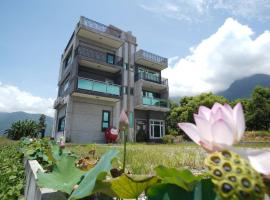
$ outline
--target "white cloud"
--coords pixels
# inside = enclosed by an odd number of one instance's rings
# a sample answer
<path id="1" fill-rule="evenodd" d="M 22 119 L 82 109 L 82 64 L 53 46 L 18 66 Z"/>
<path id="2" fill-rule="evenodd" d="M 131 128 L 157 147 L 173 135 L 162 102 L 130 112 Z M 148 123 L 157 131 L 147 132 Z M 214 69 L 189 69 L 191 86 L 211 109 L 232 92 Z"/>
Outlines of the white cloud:
<path id="1" fill-rule="evenodd" d="M 254 33 L 248 26 L 240 24 L 239 22 L 229 17 L 222 26 L 216 32 L 196 46 L 190 49 L 190 54 L 184 58 L 180 58 L 172 65 L 162 72 L 165 77 L 169 78 L 170 94 L 172 96 L 194 95 L 202 92 L 206 92 L 210 91 L 215 92 L 226 89 L 232 82 L 238 79 L 258 73 L 270 74 L 270 59 L 269 55 L 270 49 L 270 32 L 266 31 L 256 38 L 252 39 Z"/>
<path id="2" fill-rule="evenodd" d="M 42 113 L 53 117 L 54 113 L 53 106 L 54 99 L 50 98 L 47 99 L 32 95 L 32 94 L 21 90 L 17 87 L 15 86 L 2 84 L 0 81 L 0 111 L 5 112 L 11 112 L 22 111 L 30 113 Z"/>
<path id="3" fill-rule="evenodd" d="M 197 22 L 205 20 L 212 16 L 216 15 L 217 12 L 222 12 L 226 13 L 230 16 L 238 17 L 242 17 L 248 19 L 254 19 L 258 20 L 265 21 L 270 19 L 270 0 L 187 0 L 156 0 L 146 4 L 146 3 L 140 5 L 143 9 L 156 14 L 159 16 L 164 17 L 171 18 L 182 21 L 197 21 Z"/>
<path id="4" fill-rule="evenodd" d="M 205 11 L 205 4 L 204 0 L 188 0 L 190 1 L 182 0 L 175 0 L 165 1 L 159 0 L 154 3 L 146 4 L 141 4 L 140 6 L 144 9 L 153 13 L 155 13 L 160 16 L 164 16 L 170 18 L 176 19 L 182 21 L 191 21 L 195 20 L 197 21 L 201 21 L 200 15 L 201 16 Z"/>
<path id="5" fill-rule="evenodd" d="M 270 18 L 270 1 L 268 0 L 218 0 L 213 4 L 213 8 L 226 11 L 230 14 L 234 16 L 238 16 L 249 19 L 257 19 L 262 21 L 269 20 Z"/>

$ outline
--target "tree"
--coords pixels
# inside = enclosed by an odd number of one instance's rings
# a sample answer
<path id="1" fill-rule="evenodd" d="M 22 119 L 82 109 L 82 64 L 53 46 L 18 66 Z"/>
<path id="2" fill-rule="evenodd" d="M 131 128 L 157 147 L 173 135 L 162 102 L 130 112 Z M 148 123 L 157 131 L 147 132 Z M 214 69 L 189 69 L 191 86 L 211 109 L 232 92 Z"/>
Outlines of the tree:
<path id="1" fill-rule="evenodd" d="M 39 131 L 41 135 L 41 138 L 44 138 L 45 134 L 46 126 L 45 120 L 46 122 L 46 116 L 43 114 L 42 113 L 39 119 L 39 125 L 38 123 L 39 128 Z"/>
<path id="2" fill-rule="evenodd" d="M 249 112 L 247 116 L 246 115 L 247 127 L 250 130 L 269 130 L 270 128 L 270 88 L 258 86 L 254 89 L 252 96 L 252 97 L 249 108 Z"/>
<path id="3" fill-rule="evenodd" d="M 39 127 L 37 123 L 35 121 L 31 120 L 27 120 L 21 121 L 20 120 L 18 121 L 13 123 L 10 128 L 5 131 L 5 134 L 7 134 L 7 137 L 14 140 L 18 140 L 23 137 L 29 137 L 27 136 L 33 137 L 37 137 L 39 132 Z"/>
<path id="4" fill-rule="evenodd" d="M 175 134 L 176 130 L 179 134 L 182 133 L 178 127 L 177 128 L 177 123 L 182 122 L 187 122 L 194 123 L 193 114 L 198 112 L 198 110 L 199 106 L 203 105 L 207 107 L 211 108 L 215 102 L 218 102 L 222 104 L 227 103 L 228 103 L 228 101 L 225 97 L 215 95 L 211 93 L 203 93 L 199 95 L 191 97 L 183 97 L 180 101 L 180 105 L 178 106 L 173 106 L 167 116 L 166 120 L 167 128 L 167 132 L 174 132 Z"/>

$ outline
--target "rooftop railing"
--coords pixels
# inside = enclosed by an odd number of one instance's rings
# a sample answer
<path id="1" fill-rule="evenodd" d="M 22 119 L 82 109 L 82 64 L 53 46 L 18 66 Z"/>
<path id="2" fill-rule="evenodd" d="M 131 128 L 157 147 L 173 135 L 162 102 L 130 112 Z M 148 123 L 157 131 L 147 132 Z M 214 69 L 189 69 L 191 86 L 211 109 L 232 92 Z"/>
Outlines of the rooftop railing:
<path id="1" fill-rule="evenodd" d="M 147 60 L 160 64 L 165 65 L 167 66 L 168 64 L 168 59 L 157 55 L 146 51 L 141 49 L 142 50 L 140 50 L 136 52 L 137 56 L 137 57 L 141 57 Z"/>
<path id="2" fill-rule="evenodd" d="M 82 77 L 78 77 L 78 89 L 81 89 L 96 92 L 107 94 L 115 96 L 120 96 L 120 86 L 115 84 L 104 82 L 91 79 L 84 78 Z"/>
<path id="3" fill-rule="evenodd" d="M 93 29 L 99 31 L 113 36 L 119 38 L 121 38 L 121 31 L 109 26 L 107 26 L 103 24 L 87 18 L 83 17 L 82 18 L 80 23 L 86 27 L 87 28 Z"/>
<path id="4" fill-rule="evenodd" d="M 77 55 L 85 57 L 102 62 L 108 64 L 120 66 L 122 67 L 123 65 L 123 58 L 118 56 L 113 55 L 113 56 L 114 57 L 110 59 L 107 57 L 112 55 L 113 54 L 109 54 L 105 52 L 104 52 L 81 45 L 79 45 L 76 50 L 75 53 Z"/>

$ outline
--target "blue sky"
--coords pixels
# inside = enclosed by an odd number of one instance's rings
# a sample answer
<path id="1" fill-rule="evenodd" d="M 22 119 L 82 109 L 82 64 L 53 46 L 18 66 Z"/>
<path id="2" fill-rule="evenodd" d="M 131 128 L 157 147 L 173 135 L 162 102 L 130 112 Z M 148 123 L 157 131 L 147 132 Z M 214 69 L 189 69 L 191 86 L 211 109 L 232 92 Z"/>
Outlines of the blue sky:
<path id="1" fill-rule="evenodd" d="M 269 33 L 270 5 L 270 0 L 192 0 L 188 1 L 180 0 L 173 0 L 163 1 L 159 0 L 147 1 L 102 0 L 96 1 L 76 0 L 29 0 L 23 1 L 5 0 L 0 2 L 0 22 L 1 26 L 0 39 L 0 111 L 11 111 L 22 110 L 30 112 L 52 112 L 46 110 L 56 96 L 57 81 L 61 54 L 80 16 L 84 16 L 105 24 L 112 24 L 124 30 L 130 30 L 137 37 L 138 47 L 158 54 L 170 59 L 170 68 L 163 73 L 169 78 L 171 96 L 192 95 L 206 91 L 216 91 L 225 89 L 233 80 L 256 73 L 267 73 L 267 59 L 264 55 L 270 47 Z M 219 76 L 224 75 L 228 79 L 220 80 Z M 174 74 L 183 74 L 182 80 Z M 251 59 L 244 63 L 243 56 Z M 230 69 L 233 76 L 223 69 Z M 10 97 L 15 99 L 10 104 Z M 231 71 L 236 68 L 244 70 Z M 11 96 L 18 93 L 18 97 Z"/>

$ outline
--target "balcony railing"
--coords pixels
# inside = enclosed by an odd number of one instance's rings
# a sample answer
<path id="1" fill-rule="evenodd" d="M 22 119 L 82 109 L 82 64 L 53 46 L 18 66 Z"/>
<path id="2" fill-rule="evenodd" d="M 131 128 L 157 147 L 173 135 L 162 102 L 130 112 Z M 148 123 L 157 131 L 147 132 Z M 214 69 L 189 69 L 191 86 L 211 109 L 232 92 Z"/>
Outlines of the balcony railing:
<path id="1" fill-rule="evenodd" d="M 150 97 L 144 97 L 143 95 L 142 100 L 142 104 L 145 105 L 154 106 L 168 108 L 168 104 L 169 105 L 167 100 L 163 99 L 152 98 Z"/>
<path id="2" fill-rule="evenodd" d="M 135 80 L 139 80 L 141 79 L 152 82 L 160 84 L 167 86 L 168 86 L 168 79 L 160 77 L 161 76 L 156 76 L 148 73 L 142 72 L 138 72 L 140 73 L 136 73 L 135 76 Z"/>
<path id="3" fill-rule="evenodd" d="M 96 30 L 113 36 L 119 38 L 121 37 L 121 31 L 109 26 L 107 26 L 103 24 L 87 18 L 83 17 L 81 19 L 81 24 L 85 26 L 87 28 Z"/>
<path id="4" fill-rule="evenodd" d="M 168 64 L 168 59 L 157 55 L 143 50 L 138 50 L 140 51 L 136 52 L 138 58 L 141 57 L 152 62 L 153 62 L 167 66 Z"/>
<path id="5" fill-rule="evenodd" d="M 108 64 L 120 66 L 122 67 L 123 65 L 123 58 L 118 56 L 117 56 L 104 52 L 94 49 L 81 45 L 79 45 L 76 50 L 75 53 L 77 55 L 85 57 L 102 62 Z M 114 58 L 112 58 L 108 56 L 112 56 Z"/>
<path id="6" fill-rule="evenodd" d="M 79 77 L 78 78 L 78 89 L 81 89 L 96 92 L 102 93 L 115 96 L 120 96 L 120 86 L 115 84 L 108 83 L 95 80 Z"/>

